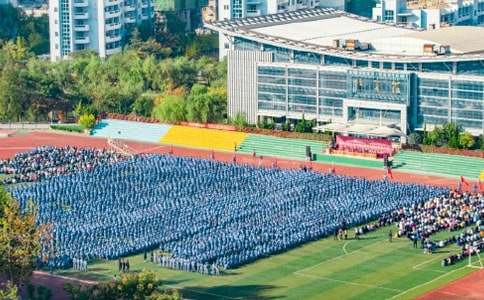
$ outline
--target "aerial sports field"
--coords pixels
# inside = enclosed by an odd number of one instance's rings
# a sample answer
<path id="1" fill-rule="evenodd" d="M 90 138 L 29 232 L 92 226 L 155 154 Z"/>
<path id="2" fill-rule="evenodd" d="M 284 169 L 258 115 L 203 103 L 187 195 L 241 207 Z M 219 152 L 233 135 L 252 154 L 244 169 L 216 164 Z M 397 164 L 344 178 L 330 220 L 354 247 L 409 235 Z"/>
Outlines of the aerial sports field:
<path id="1" fill-rule="evenodd" d="M 387 235 L 389 228 L 383 228 L 358 240 L 353 239 L 352 231 L 348 240 L 335 240 L 331 237 L 311 243 L 284 253 L 259 260 L 253 263 L 231 271 L 225 276 L 210 276 L 161 268 L 149 261 L 144 262 L 143 255 L 129 257 L 133 272 L 144 269 L 153 270 L 168 285 L 181 289 L 184 296 L 189 299 L 348 299 L 412 299 L 434 289 L 445 285 L 474 271 L 471 282 L 462 283 L 443 294 L 448 297 L 452 290 L 460 292 L 457 297 L 447 299 L 482 299 L 484 280 L 483 271 L 467 266 L 467 261 L 445 268 L 440 265 L 441 259 L 449 255 L 449 251 L 459 251 L 455 248 L 446 249 L 440 253 L 424 254 L 422 249 L 413 249 L 410 241 L 405 238 L 388 241 Z M 117 261 L 99 262 L 90 265 L 88 273 L 77 273 L 73 271 L 58 272 L 59 275 L 72 276 L 83 279 L 96 280 L 108 280 L 119 274 Z M 432 299 L 442 299 L 442 293 L 440 297 Z"/>
<path id="2" fill-rule="evenodd" d="M 411 241 L 405 238 L 395 239 L 390 243 L 388 239 L 389 226 L 375 232 L 367 234 L 356 240 L 351 229 L 347 240 L 335 240 L 332 236 L 300 246 L 280 254 L 270 256 L 228 271 L 222 276 L 211 276 L 190 272 L 170 270 L 144 260 L 142 254 L 129 257 L 132 271 L 147 269 L 153 270 L 167 285 L 180 288 L 185 298 L 192 299 L 412 299 L 419 296 L 432 300 L 432 294 L 424 295 L 429 291 L 434 290 L 472 273 L 473 279 L 465 282 L 452 283 L 448 288 L 434 292 L 434 299 L 443 299 L 443 295 L 449 299 L 482 299 L 484 293 L 483 270 L 478 270 L 479 262 L 474 260 L 470 267 L 467 260 L 445 267 L 441 267 L 441 260 L 460 250 L 454 246 L 446 247 L 432 254 L 424 254 L 422 249 L 413 249 Z M 1 140 L 0 157 L 9 157 L 16 153 L 41 145 L 93 147 L 99 148 L 108 147 L 107 140 L 99 138 L 89 138 L 72 135 L 60 135 L 49 133 L 32 133 Z M 171 152 L 176 155 L 212 158 L 229 162 L 234 158 L 232 153 L 130 142 L 126 144 L 135 152 L 164 153 Z M 79 272 L 71 270 L 57 271 L 55 276 L 67 276 L 90 280 L 108 280 L 119 274 L 117 261 L 97 261 L 89 264 L 87 272 Z M 447 186 L 451 185 L 455 180 L 443 177 L 394 172 L 396 181 L 426 183 Z M 276 161 L 278 166 L 286 168 L 301 168 L 301 161 L 281 160 L 255 158 L 251 155 L 238 154 L 237 163 L 269 166 Z M 339 174 L 365 177 L 371 179 L 381 179 L 382 171 L 374 169 L 354 168 L 342 165 L 335 168 Z M 313 164 L 313 170 L 327 171 L 329 166 Z M 440 233 L 438 238 L 444 239 L 448 233 Z"/>

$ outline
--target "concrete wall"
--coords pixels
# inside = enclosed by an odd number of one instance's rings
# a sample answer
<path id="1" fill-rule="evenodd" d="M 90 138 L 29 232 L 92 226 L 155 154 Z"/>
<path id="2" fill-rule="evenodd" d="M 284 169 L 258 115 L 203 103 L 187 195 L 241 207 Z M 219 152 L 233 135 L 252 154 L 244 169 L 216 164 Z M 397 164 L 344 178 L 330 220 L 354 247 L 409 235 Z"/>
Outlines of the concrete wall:
<path id="1" fill-rule="evenodd" d="M 272 53 L 256 51 L 235 51 L 231 50 L 227 52 L 228 64 L 227 88 L 228 92 L 228 117 L 233 118 L 239 113 L 244 113 L 248 123 L 253 124 L 257 123 L 257 62 L 272 62 Z"/>

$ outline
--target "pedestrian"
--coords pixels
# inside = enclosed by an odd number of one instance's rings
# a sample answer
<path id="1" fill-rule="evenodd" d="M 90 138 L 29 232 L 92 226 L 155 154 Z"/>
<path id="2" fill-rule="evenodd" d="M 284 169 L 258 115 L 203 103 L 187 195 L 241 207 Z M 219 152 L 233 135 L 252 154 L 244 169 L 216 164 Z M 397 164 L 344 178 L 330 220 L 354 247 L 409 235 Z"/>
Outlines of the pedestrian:
<path id="1" fill-rule="evenodd" d="M 389 230 L 388 237 L 390 244 L 392 242 L 393 236 L 392 230 Z"/>

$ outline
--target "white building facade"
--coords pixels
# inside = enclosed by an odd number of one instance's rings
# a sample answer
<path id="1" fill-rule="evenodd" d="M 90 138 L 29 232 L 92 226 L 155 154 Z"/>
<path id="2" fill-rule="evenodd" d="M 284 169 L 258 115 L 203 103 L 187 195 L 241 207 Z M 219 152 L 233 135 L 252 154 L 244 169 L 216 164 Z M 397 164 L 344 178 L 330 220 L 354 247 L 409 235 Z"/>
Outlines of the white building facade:
<path id="1" fill-rule="evenodd" d="M 55 61 L 69 56 L 71 53 L 88 49 L 96 51 L 101 57 L 105 57 L 120 52 L 123 46 L 126 42 L 126 33 L 129 28 L 149 19 L 154 17 L 153 1 L 149 0 L 49 0 L 49 16 L 50 50 L 51 60 Z"/>
<path id="2" fill-rule="evenodd" d="M 341 10 L 345 10 L 345 0 L 217 0 L 217 13 L 219 21 L 261 16 L 279 13 L 288 12 L 304 9 L 315 8 L 319 7 L 326 8 L 333 8 Z M 227 49 L 230 47 L 231 41 L 226 39 L 227 38 L 219 34 L 219 52 L 220 60 L 227 56 Z"/>
<path id="3" fill-rule="evenodd" d="M 475 25 L 484 24 L 484 0 L 448 0 L 442 1 L 433 5 L 420 5 L 418 2 L 412 3 L 405 0 L 381 0 L 372 11 L 372 17 L 375 21 L 388 23 L 401 24 L 416 28 L 433 29 L 451 25 Z"/>

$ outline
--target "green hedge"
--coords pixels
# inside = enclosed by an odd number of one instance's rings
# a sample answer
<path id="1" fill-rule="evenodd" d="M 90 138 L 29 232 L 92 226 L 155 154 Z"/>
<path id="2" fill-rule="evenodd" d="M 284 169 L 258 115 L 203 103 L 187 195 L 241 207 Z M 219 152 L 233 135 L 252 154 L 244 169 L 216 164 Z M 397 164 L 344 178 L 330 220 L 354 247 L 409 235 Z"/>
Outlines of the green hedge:
<path id="1" fill-rule="evenodd" d="M 51 129 L 56 130 L 60 130 L 70 132 L 83 133 L 84 131 L 84 130 L 81 126 L 77 125 L 50 125 Z"/>

